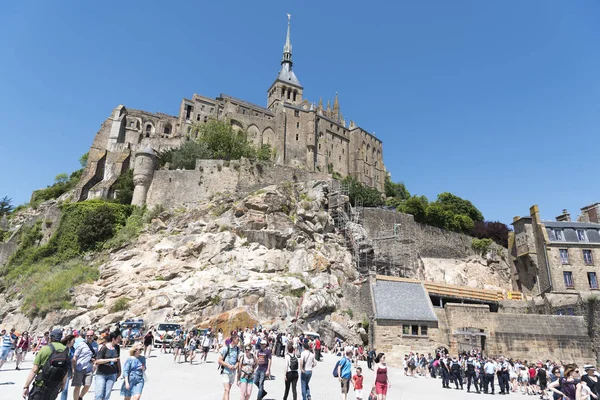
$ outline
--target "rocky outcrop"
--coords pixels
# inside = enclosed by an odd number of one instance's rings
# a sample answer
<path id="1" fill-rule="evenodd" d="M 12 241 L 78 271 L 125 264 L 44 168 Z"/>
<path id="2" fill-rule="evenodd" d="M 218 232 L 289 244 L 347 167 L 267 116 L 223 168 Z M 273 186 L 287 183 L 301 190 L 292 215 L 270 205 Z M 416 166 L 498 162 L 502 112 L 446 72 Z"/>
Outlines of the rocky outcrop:
<path id="1" fill-rule="evenodd" d="M 28 329 L 46 328 L 56 325 L 85 326 L 105 326 L 126 318 L 143 318 L 150 324 L 161 322 L 168 314 L 175 315 L 184 324 L 216 325 L 225 329 L 241 328 L 259 322 L 268 327 L 272 325 L 319 331 L 328 336 L 337 335 L 352 336 L 354 323 L 339 310 L 349 308 L 342 295 L 342 286 L 357 279 L 351 255 L 344 245 L 343 237 L 333 233 L 333 222 L 326 211 L 328 186 L 323 180 L 294 184 L 286 183 L 266 187 L 243 198 L 235 198 L 228 195 L 219 196 L 189 209 L 179 209 L 164 212 L 154 219 L 133 243 L 105 255 L 106 259 L 100 266 L 100 279 L 94 283 L 81 285 L 73 289 L 73 302 L 76 309 L 48 314 L 45 318 L 29 321 L 18 312 L 18 302 L 0 301 L 0 314 L 6 315 L 5 322 L 19 324 Z M 116 301 L 123 298 L 129 299 L 127 310 L 113 312 Z"/>

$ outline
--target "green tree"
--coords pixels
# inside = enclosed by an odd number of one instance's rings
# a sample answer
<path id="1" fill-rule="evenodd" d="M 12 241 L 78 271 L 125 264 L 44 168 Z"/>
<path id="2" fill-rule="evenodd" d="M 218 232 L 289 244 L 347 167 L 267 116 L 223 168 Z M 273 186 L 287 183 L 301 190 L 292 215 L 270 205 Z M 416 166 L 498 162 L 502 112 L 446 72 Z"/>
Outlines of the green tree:
<path id="1" fill-rule="evenodd" d="M 86 153 L 81 156 L 79 160 L 81 167 L 84 168 L 87 166 L 89 154 L 87 151 Z"/>
<path id="2" fill-rule="evenodd" d="M 399 211 L 409 214 L 413 215 L 415 222 L 425 222 L 426 216 L 426 211 L 428 207 L 428 199 L 424 196 L 412 196 L 401 205 Z"/>
<path id="3" fill-rule="evenodd" d="M 381 193 L 377 189 L 365 186 L 361 183 L 355 178 L 351 176 L 347 176 L 342 182 L 348 184 L 349 190 L 349 194 L 350 202 L 356 206 L 357 200 L 362 201 L 363 206 L 372 207 L 380 206 L 384 204 Z"/>
<path id="4" fill-rule="evenodd" d="M 12 199 L 7 196 L 4 196 L 0 201 L 0 216 L 10 213 L 13 210 Z"/>
<path id="5" fill-rule="evenodd" d="M 461 198 L 448 192 L 444 192 L 439 194 L 435 203 L 439 204 L 446 210 L 450 211 L 454 214 L 461 215 L 466 215 L 470 217 L 472 221 L 481 221 L 484 219 L 482 213 L 469 201 Z"/>
<path id="6" fill-rule="evenodd" d="M 212 120 L 204 124 L 195 125 L 195 130 L 197 133 L 197 142 L 205 146 L 212 154 L 212 159 L 220 159 L 227 160 L 240 159 L 241 157 L 256 158 L 256 150 L 252 144 L 247 140 L 247 135 L 245 131 L 235 130 L 228 120 Z"/>
<path id="7" fill-rule="evenodd" d="M 55 176 L 54 183 L 57 184 L 65 184 L 68 182 L 69 178 L 68 174 L 66 173 L 61 173 Z"/>
<path id="8" fill-rule="evenodd" d="M 113 189 L 116 194 L 115 198 L 118 203 L 126 205 L 130 205 L 132 200 L 134 187 L 133 176 L 133 169 L 129 169 L 120 175 L 114 185 Z"/>
<path id="9" fill-rule="evenodd" d="M 186 142 L 179 148 L 171 152 L 167 159 L 170 164 L 169 168 L 173 170 L 180 169 L 191 170 L 195 168 L 196 160 L 201 159 L 212 159 L 212 154 L 205 144 L 194 141 Z"/>
<path id="10" fill-rule="evenodd" d="M 384 192 L 387 197 L 392 197 L 397 198 L 402 201 L 409 199 L 411 195 L 403 182 L 393 183 L 389 175 L 387 175 L 385 181 L 384 188 Z"/>
<path id="11" fill-rule="evenodd" d="M 454 216 L 452 212 L 446 210 L 440 204 L 432 203 L 426 208 L 425 222 L 430 225 L 445 229 L 451 229 L 451 222 Z"/>

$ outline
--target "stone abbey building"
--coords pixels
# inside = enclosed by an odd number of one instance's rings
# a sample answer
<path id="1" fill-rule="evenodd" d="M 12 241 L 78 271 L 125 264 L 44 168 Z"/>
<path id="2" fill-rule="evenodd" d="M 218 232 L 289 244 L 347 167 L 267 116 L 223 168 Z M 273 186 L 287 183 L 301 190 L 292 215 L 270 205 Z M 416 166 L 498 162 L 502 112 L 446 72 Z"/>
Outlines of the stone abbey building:
<path id="1" fill-rule="evenodd" d="M 303 98 L 303 87 L 293 71 L 289 15 L 280 73 L 267 90 L 267 108 L 223 94 L 214 99 L 196 94 L 191 99 L 183 98 L 178 116 L 128 109 L 122 105 L 118 106 L 100 128 L 89 151 L 88 165 L 76 190 L 77 200 L 100 197 L 110 197 L 114 195 L 112 187 L 120 174 L 133 166 L 133 159 L 136 153 L 148 148 L 158 151 L 179 146 L 194 133 L 193 125 L 206 123 L 211 119 L 229 120 L 235 129 L 245 130 L 252 141 L 257 145 L 269 144 L 275 152 L 274 164 L 313 172 L 338 173 L 343 177 L 350 175 L 366 185 L 383 191 L 386 170 L 383 161 L 383 142 L 351 121 L 347 124 L 341 113 L 337 94 L 332 108 L 329 103 L 324 108 L 321 99 L 317 105 Z"/>

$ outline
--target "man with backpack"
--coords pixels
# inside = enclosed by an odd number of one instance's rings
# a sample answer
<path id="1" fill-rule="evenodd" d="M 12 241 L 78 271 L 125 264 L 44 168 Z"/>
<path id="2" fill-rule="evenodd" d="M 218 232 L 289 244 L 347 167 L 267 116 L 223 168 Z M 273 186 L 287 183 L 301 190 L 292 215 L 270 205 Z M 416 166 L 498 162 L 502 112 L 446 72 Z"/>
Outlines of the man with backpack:
<path id="1" fill-rule="evenodd" d="M 231 387 L 235 381 L 236 371 L 238 367 L 238 360 L 240 352 L 238 345 L 239 341 L 237 334 L 231 336 L 230 343 L 226 345 L 220 350 L 220 354 L 218 360 L 218 364 L 220 371 L 224 388 L 223 400 L 229 400 Z"/>
<path id="2" fill-rule="evenodd" d="M 466 370 L 465 374 L 467 379 L 467 392 L 470 392 L 470 387 L 473 382 L 477 393 L 480 393 L 479 385 L 478 385 L 476 372 L 480 367 L 479 362 L 472 356 L 470 356 L 467 361 L 466 366 Z"/>
<path id="3" fill-rule="evenodd" d="M 352 351 L 348 350 L 343 358 L 338 361 L 336 365 L 337 371 L 336 370 L 341 386 L 342 400 L 347 400 L 347 396 L 349 389 L 349 384 L 352 377 L 352 373 L 351 369 L 352 365 L 352 360 L 351 358 L 353 354 Z"/>
<path id="4" fill-rule="evenodd" d="M 55 400 L 65 384 L 70 365 L 68 350 L 65 345 L 60 342 L 63 334 L 61 329 L 54 329 L 50 335 L 50 343 L 42 348 L 35 357 L 32 368 L 26 380 L 23 390 L 23 397 L 32 400 Z"/>

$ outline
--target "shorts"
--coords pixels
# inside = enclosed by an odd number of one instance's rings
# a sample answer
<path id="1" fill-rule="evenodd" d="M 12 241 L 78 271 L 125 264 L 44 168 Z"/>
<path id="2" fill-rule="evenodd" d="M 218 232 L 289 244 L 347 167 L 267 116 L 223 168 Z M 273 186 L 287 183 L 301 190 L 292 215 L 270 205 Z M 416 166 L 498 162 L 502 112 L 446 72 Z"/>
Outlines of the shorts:
<path id="1" fill-rule="evenodd" d="M 342 394 L 347 394 L 349 390 L 349 379 L 345 378 L 341 378 L 340 382 L 341 384 L 341 390 Z"/>
<path id="2" fill-rule="evenodd" d="M 189 346 L 189 350 L 193 352 L 197 351 L 196 350 L 196 346 L 195 345 L 193 346 Z"/>
<path id="3" fill-rule="evenodd" d="M 243 383 L 248 383 L 253 384 L 254 382 L 254 378 L 252 377 L 248 377 L 250 378 L 240 378 L 240 382 Z"/>
<path id="4" fill-rule="evenodd" d="M 76 370 L 73 375 L 72 383 L 71 386 L 74 387 L 87 386 L 91 386 L 92 382 L 92 377 L 93 373 L 90 371 L 91 372 L 83 371 L 78 371 Z"/>
<path id="5" fill-rule="evenodd" d="M 355 395 L 357 399 L 362 399 L 363 395 L 362 392 L 364 391 L 361 389 L 356 389 L 355 391 Z"/>
<path id="6" fill-rule="evenodd" d="M 9 347 L 3 347 L 0 354 L 0 360 L 2 361 L 6 361 L 8 358 L 9 354 L 11 350 L 11 348 Z"/>
<path id="7" fill-rule="evenodd" d="M 229 374 L 224 372 L 224 373 L 221 374 L 222 379 L 222 383 L 225 384 L 233 385 L 234 383 L 235 377 L 235 373 L 233 373 Z"/>
<path id="8" fill-rule="evenodd" d="M 209 347 L 208 346 L 204 346 L 203 348 L 203 352 L 206 353 L 210 352 L 209 351 Z"/>
<path id="9" fill-rule="evenodd" d="M 387 395 L 387 391 L 388 387 L 387 383 L 377 382 L 376 380 L 375 384 L 376 390 L 376 394 L 380 394 Z"/>
<path id="10" fill-rule="evenodd" d="M 529 378 L 529 384 L 532 385 L 536 385 L 537 379 L 538 378 Z"/>

